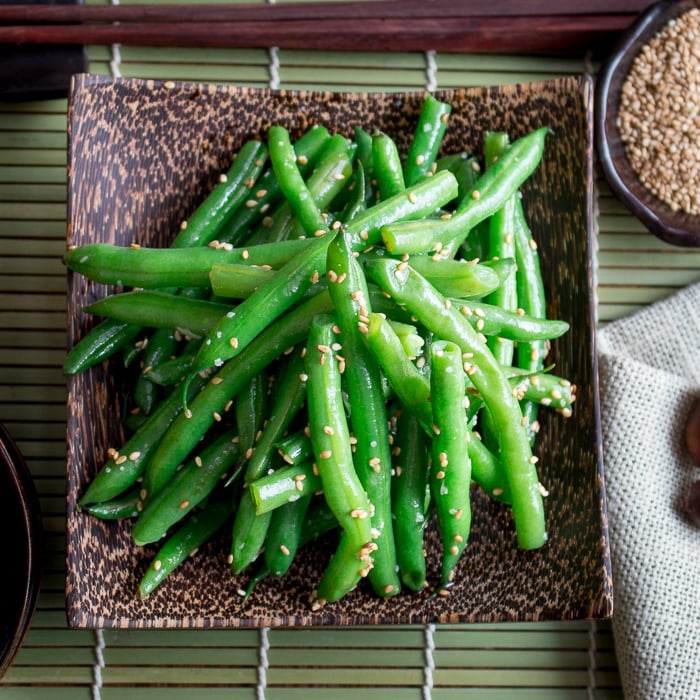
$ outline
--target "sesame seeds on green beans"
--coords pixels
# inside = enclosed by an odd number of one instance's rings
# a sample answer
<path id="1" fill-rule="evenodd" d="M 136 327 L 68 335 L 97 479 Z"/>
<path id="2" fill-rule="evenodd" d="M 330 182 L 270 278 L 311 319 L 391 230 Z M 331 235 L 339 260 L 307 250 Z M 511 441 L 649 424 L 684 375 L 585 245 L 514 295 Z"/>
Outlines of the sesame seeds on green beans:
<path id="1" fill-rule="evenodd" d="M 81 310 L 104 319 L 104 333 L 91 339 L 67 366 L 77 371 L 90 365 L 92 351 L 103 360 L 112 346 L 134 346 L 128 355 L 141 380 L 158 387 L 153 413 L 139 417 L 121 447 L 115 447 L 82 496 L 79 507 L 96 511 L 94 517 L 130 519 L 134 544 L 164 543 L 141 582 L 140 595 L 147 595 L 199 545 L 230 523 L 229 575 L 242 578 L 242 605 L 265 576 L 283 577 L 309 541 L 332 530 L 321 556 L 316 552 L 307 586 L 312 611 L 320 611 L 360 586 L 387 600 L 411 590 L 419 601 L 460 581 L 468 538 L 471 493 L 478 487 L 514 515 L 514 543 L 528 550 L 543 546 L 546 538 L 543 497 L 532 447 L 523 429 L 520 402 L 530 401 L 565 416 L 571 411 L 576 388 L 547 370 L 503 365 L 485 343 L 486 336 L 511 339 L 515 344 L 555 340 L 568 330 L 567 322 L 484 301 L 516 272 L 514 256 L 492 260 L 466 259 L 465 227 L 488 220 L 521 185 L 541 158 L 546 129 L 537 130 L 513 143 L 488 170 L 475 169 L 478 158 L 461 150 L 452 160 L 439 157 L 451 107 L 428 96 L 404 157 L 390 133 L 356 128 L 352 139 L 324 128 L 293 142 L 288 127 L 270 126 L 266 142 L 249 143 L 237 158 L 241 173 L 246 162 L 254 171 L 232 194 L 238 215 L 214 216 L 225 182 L 208 204 L 216 234 L 194 214 L 173 238 L 196 246 L 188 249 L 90 244 L 66 251 L 65 266 L 96 283 L 118 286 L 110 296 Z M 477 436 L 488 410 L 501 441 L 493 450 Z M 423 552 L 425 529 L 436 527 L 444 543 L 442 561 L 436 551 Z M 144 352 L 158 328 L 171 339 L 167 353 Z M 404 233 L 420 231 L 420 244 L 404 246 Z M 143 329 L 136 345 L 125 329 Z M 125 406 L 134 406 L 134 394 L 127 388 Z M 308 145 L 309 161 L 299 156 Z"/>

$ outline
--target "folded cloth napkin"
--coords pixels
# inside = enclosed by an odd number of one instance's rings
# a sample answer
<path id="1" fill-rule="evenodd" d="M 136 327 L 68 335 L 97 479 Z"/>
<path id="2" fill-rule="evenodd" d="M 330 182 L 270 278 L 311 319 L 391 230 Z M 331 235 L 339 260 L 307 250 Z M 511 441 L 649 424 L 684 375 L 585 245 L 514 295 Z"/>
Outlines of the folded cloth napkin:
<path id="1" fill-rule="evenodd" d="M 700 282 L 685 288 L 629 316 L 610 323 L 599 331 L 598 344 L 603 444 L 614 589 L 612 625 L 623 691 L 628 700 L 668 699 L 679 700 L 700 698 L 700 529 L 683 516 L 682 502 L 692 482 L 700 476 L 700 468 L 693 465 L 684 444 L 685 422 L 692 404 L 700 398 Z"/>

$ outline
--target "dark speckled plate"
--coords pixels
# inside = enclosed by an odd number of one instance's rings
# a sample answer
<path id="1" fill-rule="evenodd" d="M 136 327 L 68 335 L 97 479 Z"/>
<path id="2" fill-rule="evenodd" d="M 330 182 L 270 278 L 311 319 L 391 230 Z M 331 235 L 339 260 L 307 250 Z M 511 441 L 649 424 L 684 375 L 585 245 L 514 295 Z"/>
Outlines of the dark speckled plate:
<path id="1" fill-rule="evenodd" d="M 485 130 L 506 130 L 515 138 L 544 124 L 552 129 L 543 162 L 524 189 L 524 201 L 540 251 L 552 316 L 568 320 L 572 330 L 553 345 L 551 357 L 559 373 L 571 378 L 579 387 L 573 418 L 544 414 L 536 451 L 540 458 L 541 478 L 551 494 L 547 500 L 549 543 L 540 551 L 518 550 L 509 513 L 475 493 L 472 535 L 449 598 L 404 594 L 382 602 L 361 586 L 340 602 L 313 613 L 307 600 L 329 554 L 321 548 L 309 549 L 284 578 L 262 583 L 245 606 L 237 593 L 248 579 L 232 576 L 226 561 L 230 541 L 224 536 L 204 547 L 144 601 L 136 596 L 137 583 L 155 550 L 132 545 L 128 523 L 103 523 L 74 510 L 77 499 L 104 458 L 107 447 L 120 443 L 120 367 L 115 363 L 89 371 L 68 381 L 68 524 L 67 612 L 70 625 L 78 627 L 176 627 L 281 626 L 603 618 L 612 614 L 612 590 L 602 466 L 594 340 L 594 299 L 592 289 L 592 85 L 588 78 L 576 77 L 530 84 L 440 92 L 436 95 L 454 105 L 445 150 L 479 150 Z M 283 123 L 295 134 L 316 122 L 350 135 L 354 124 L 385 129 L 404 149 L 425 94 L 347 94 L 283 92 L 80 76 L 76 78 L 70 101 L 69 124 L 70 147 L 69 244 L 103 241 L 163 245 L 208 191 L 244 139 L 263 134 L 271 123 Z M 80 338 L 90 323 L 79 307 L 106 293 L 105 288 L 68 274 L 68 343 Z M 433 527 L 426 538 L 429 552 L 439 551 Z"/>

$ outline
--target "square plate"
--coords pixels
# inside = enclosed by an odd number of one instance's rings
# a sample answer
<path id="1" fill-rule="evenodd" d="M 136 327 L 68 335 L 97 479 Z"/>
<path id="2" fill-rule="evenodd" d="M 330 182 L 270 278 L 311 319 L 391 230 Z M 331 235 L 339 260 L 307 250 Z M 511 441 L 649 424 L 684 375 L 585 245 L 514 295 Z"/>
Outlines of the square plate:
<path id="1" fill-rule="evenodd" d="M 322 550 L 311 547 L 282 579 L 263 582 L 244 606 L 238 592 L 248 578 L 232 575 L 226 560 L 230 544 L 225 536 L 200 549 L 145 600 L 137 598 L 137 584 L 155 550 L 133 546 L 128 523 L 103 522 L 75 510 L 76 501 L 112 445 L 121 444 L 121 370 L 115 361 L 68 379 L 67 618 L 73 627 L 230 627 L 510 621 L 609 617 L 613 605 L 601 448 L 595 343 L 592 225 L 592 84 L 588 77 L 578 76 L 527 84 L 436 92 L 435 96 L 453 105 L 444 151 L 480 151 L 485 130 L 504 130 L 515 138 L 543 125 L 551 128 L 543 161 L 523 189 L 524 203 L 539 250 L 552 317 L 568 320 L 570 332 L 553 343 L 551 357 L 557 372 L 575 382 L 579 391 L 571 419 L 545 411 L 536 449 L 542 481 L 547 487 L 548 544 L 539 551 L 518 550 L 507 510 L 475 493 L 472 534 L 449 597 L 404 594 L 381 601 L 361 586 L 340 601 L 313 612 L 307 598 L 327 559 Z M 69 104 L 69 245 L 99 241 L 123 244 L 166 245 L 179 224 L 205 196 L 243 141 L 277 123 L 288 126 L 293 136 L 316 122 L 351 136 L 354 124 L 386 130 L 404 150 L 425 93 L 348 94 L 259 90 L 199 84 L 170 83 L 80 75 L 75 77 Z M 68 346 L 83 335 L 92 321 L 79 309 L 110 291 L 69 272 L 68 277 Z M 433 527 L 426 536 L 429 551 L 439 547 Z"/>

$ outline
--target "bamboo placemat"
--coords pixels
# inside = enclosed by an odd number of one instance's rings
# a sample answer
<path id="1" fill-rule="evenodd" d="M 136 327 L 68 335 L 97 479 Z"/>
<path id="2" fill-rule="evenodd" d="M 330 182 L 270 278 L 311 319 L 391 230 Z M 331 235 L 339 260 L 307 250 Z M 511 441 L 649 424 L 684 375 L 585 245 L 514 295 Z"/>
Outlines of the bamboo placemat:
<path id="1" fill-rule="evenodd" d="M 67 629 L 64 608 L 65 384 L 60 370 L 65 350 L 65 273 L 60 259 L 65 246 L 66 102 L 60 99 L 0 105 L 0 419 L 7 425 L 27 459 L 40 495 L 46 539 L 45 570 L 38 607 L 23 648 L 0 684 L 1 697 L 22 699 L 130 698 L 227 697 L 290 700 L 297 698 L 376 698 L 449 700 L 453 698 L 511 699 L 586 698 L 610 699 L 621 697 L 610 623 L 589 622 L 383 627 L 343 629 L 178 631 L 98 631 Z M 334 90 L 428 89 L 518 82 L 592 71 L 596 68 L 584 56 L 563 58 L 512 55 L 346 54 L 293 51 L 89 47 L 89 71 L 123 76 L 291 88 L 318 87 Z M 599 181 L 598 287 L 599 321 L 602 325 L 700 278 L 700 252 L 673 248 L 651 237 L 610 195 L 605 183 Z"/>

